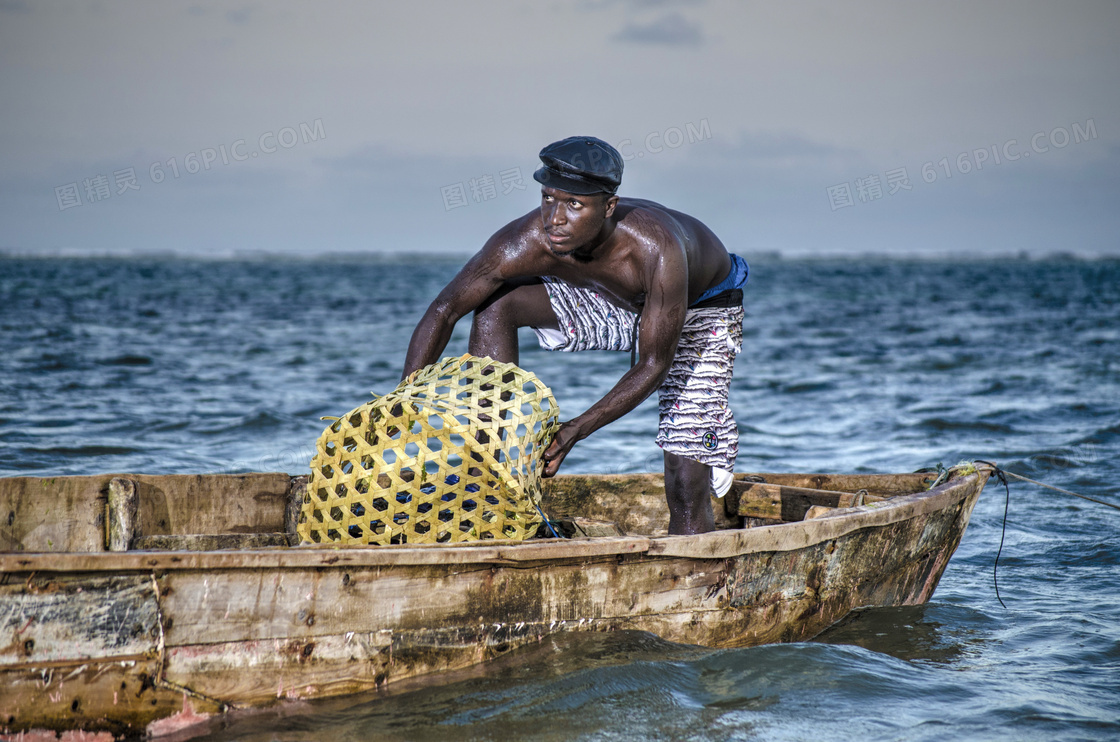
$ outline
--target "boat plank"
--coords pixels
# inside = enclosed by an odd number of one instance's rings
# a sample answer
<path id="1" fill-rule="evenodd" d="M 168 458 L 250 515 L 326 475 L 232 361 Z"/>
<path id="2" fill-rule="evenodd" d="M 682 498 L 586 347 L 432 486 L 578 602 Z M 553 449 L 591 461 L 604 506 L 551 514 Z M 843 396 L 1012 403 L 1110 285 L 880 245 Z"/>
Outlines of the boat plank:
<path id="1" fill-rule="evenodd" d="M 642 536 L 592 539 L 513 541 L 493 540 L 450 546 L 440 544 L 416 546 L 304 546 L 296 548 L 266 548 L 246 550 L 208 551 L 140 551 L 85 554 L 0 553 L 0 571 L 29 573 L 35 571 L 72 572 L 76 571 L 103 572 L 168 570 L 281 569 L 343 565 L 364 566 L 495 563 L 575 556 L 613 555 L 643 552 L 649 547 L 650 540 Z"/>
<path id="2" fill-rule="evenodd" d="M 743 482 L 734 484 L 724 500 L 727 511 L 742 516 L 788 522 L 810 519 L 809 514 L 815 507 L 834 508 L 846 508 L 862 505 L 868 496 L 864 491 L 856 493 L 810 489 L 785 485 Z"/>
<path id="3" fill-rule="evenodd" d="M 809 521 L 739 530 L 720 530 L 694 536 L 673 536 L 651 540 L 650 555 L 692 557 L 728 557 L 750 552 L 795 550 L 836 538 L 859 529 L 880 526 L 936 511 L 980 492 L 988 477 L 987 470 L 949 481 L 933 490 L 851 508 L 839 509 Z"/>
<path id="4" fill-rule="evenodd" d="M 134 539 L 139 503 L 136 483 L 132 480 L 123 478 L 113 478 L 108 485 L 107 506 L 106 548 L 111 551 L 128 551 Z"/>
<path id="5" fill-rule="evenodd" d="M 136 482 L 139 503 L 135 536 L 283 532 L 285 528 L 285 511 L 291 479 L 290 475 L 279 473 L 230 475 L 121 475 Z"/>
<path id="6" fill-rule="evenodd" d="M 937 473 L 918 472 L 910 474 L 821 474 L 799 473 L 735 473 L 735 482 L 761 479 L 768 483 L 801 488 L 855 493 L 861 490 L 867 490 L 869 494 L 877 496 L 890 496 L 913 493 L 927 489 L 935 480 Z"/>
<path id="7" fill-rule="evenodd" d="M 155 658 L 145 659 L 90 662 L 63 667 L 0 669 L 0 729 L 15 734 L 37 729 L 64 731 L 79 728 L 89 732 L 106 731 L 116 735 L 135 735 L 154 721 L 173 716 L 186 708 L 197 714 L 214 714 L 223 710 L 222 705 L 206 699 L 185 696 L 183 690 L 158 683 L 159 661 Z"/>
<path id="8" fill-rule="evenodd" d="M 157 654 L 160 631 L 159 614 L 154 582 L 149 575 L 58 578 L 39 576 L 14 584 L 0 585 L 0 634 L 9 642 L 0 648 L 0 668 L 100 658 L 145 656 Z"/>
<path id="9" fill-rule="evenodd" d="M 722 577 L 717 564 L 679 560 L 645 560 L 638 556 L 604 556 L 556 562 L 509 565 L 438 566 L 308 569 L 273 572 L 237 570 L 218 572 L 167 572 L 159 578 L 165 616 L 170 619 L 165 640 L 168 647 L 219 642 L 291 638 L 386 630 L 417 630 L 431 626 L 435 615 L 439 626 L 543 622 L 662 612 L 717 604 Z"/>
<path id="10" fill-rule="evenodd" d="M 665 495 L 663 476 L 654 474 L 629 474 L 625 475 L 564 475 L 543 480 L 541 508 L 552 517 L 570 517 L 574 516 L 615 521 L 625 533 L 657 536 L 667 533 L 668 511 Z"/>
<path id="11" fill-rule="evenodd" d="M 227 641 L 314 637 L 351 631 L 414 630 L 430 627 L 434 615 L 442 628 L 482 624 L 573 620 L 681 610 L 719 601 L 720 566 L 680 559 L 662 560 L 610 556 L 573 559 L 560 563 L 495 566 L 434 566 L 422 567 L 303 569 L 278 573 L 247 571 L 165 573 L 159 580 L 165 615 L 171 621 L 166 630 L 167 647 Z"/>
<path id="12" fill-rule="evenodd" d="M 391 658 L 392 637 L 390 632 L 348 632 L 341 635 L 321 636 L 305 639 L 283 639 L 220 643 L 169 648 L 166 657 L 165 677 L 168 681 L 215 699 L 224 699 L 234 706 L 260 706 L 282 699 L 296 699 L 333 696 L 372 690 L 385 683 Z"/>
<path id="13" fill-rule="evenodd" d="M 147 536 L 136 539 L 132 546 L 138 550 L 212 551 L 225 550 L 241 550 L 295 546 L 298 542 L 298 538 L 286 533 L 223 533 L 221 534 L 196 534 Z"/>
<path id="14" fill-rule="evenodd" d="M 646 552 L 650 547 L 650 539 L 642 537 L 605 537 L 592 539 L 548 540 L 533 541 L 499 547 L 499 555 L 501 559 L 518 562 L 536 561 L 559 558 L 563 559 L 625 554 Z"/>
<path id="15" fill-rule="evenodd" d="M 615 522 L 627 535 L 666 536 L 669 514 L 665 495 L 663 474 L 620 474 L 616 475 L 561 475 L 543 481 L 541 508 L 552 518 L 578 517 Z M 716 528 L 738 528 L 738 519 L 727 516 L 721 499 L 711 497 Z"/>
<path id="16" fill-rule="evenodd" d="M 163 475 L 111 474 L 48 478 L 24 477 L 0 478 L 0 552 L 99 552 L 106 548 L 105 509 L 111 480 L 118 478 L 135 482 L 138 505 L 135 526 L 135 535 L 171 535 L 195 533 L 247 533 L 284 531 L 291 476 L 283 473 L 256 473 L 232 475 Z"/>
<path id="17" fill-rule="evenodd" d="M 725 503 L 726 509 L 730 509 L 737 515 L 779 521 L 783 519 L 783 506 L 782 487 L 774 484 L 748 483 L 741 488 L 733 485 L 732 490 L 726 496 Z M 789 516 L 786 520 L 801 520 Z"/>
<path id="18" fill-rule="evenodd" d="M 102 551 L 105 540 L 105 506 L 108 483 L 114 475 L 105 475 L 98 477 L 65 477 L 47 478 L 25 477 L 0 478 L 0 552 L 77 552 Z"/>

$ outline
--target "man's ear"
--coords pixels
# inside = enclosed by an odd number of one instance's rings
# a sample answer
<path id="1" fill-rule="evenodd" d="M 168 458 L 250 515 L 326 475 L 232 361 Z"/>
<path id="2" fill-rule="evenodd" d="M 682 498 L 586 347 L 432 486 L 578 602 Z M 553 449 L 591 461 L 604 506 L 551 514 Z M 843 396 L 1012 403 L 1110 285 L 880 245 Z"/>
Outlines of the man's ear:
<path id="1" fill-rule="evenodd" d="M 612 216 L 619 199 L 618 195 L 611 195 L 606 202 L 605 214 L 605 218 L 608 218 Z"/>

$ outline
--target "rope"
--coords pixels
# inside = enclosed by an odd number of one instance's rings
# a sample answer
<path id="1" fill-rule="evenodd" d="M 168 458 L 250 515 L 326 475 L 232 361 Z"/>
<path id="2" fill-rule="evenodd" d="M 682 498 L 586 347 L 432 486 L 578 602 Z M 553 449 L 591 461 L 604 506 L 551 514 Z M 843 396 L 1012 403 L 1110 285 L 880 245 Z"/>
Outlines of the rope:
<path id="1" fill-rule="evenodd" d="M 1009 493 L 1008 476 L 1052 490 L 1120 510 L 1120 505 L 1084 495 L 1038 481 L 1012 472 L 1000 469 L 997 465 L 991 462 L 976 459 L 975 464 L 983 464 L 991 468 L 993 472 L 1005 487 L 1005 507 L 1001 532 L 1001 538 L 993 568 L 993 581 L 997 599 L 1004 608 L 1006 607 L 999 594 L 997 574 L 998 568 L 998 562 L 1004 544 L 1009 504 Z"/>
<path id="2" fill-rule="evenodd" d="M 1014 478 L 1062 493 L 1107 506 L 1115 509 L 1120 510 L 1120 505 L 1080 494 L 1055 486 L 1047 484 L 1007 471 L 1003 471 L 1003 473 Z"/>
<path id="3" fill-rule="evenodd" d="M 1004 471 L 994 464 L 986 461 L 978 460 L 974 463 L 987 465 L 992 468 L 993 472 L 1005 487 L 1005 507 L 1001 529 L 1001 538 L 999 547 L 993 565 L 993 583 L 997 599 L 1005 610 L 1006 606 L 999 594 L 998 583 L 998 562 L 1004 545 L 1009 504 L 1010 495 L 1008 482 Z"/>
<path id="4" fill-rule="evenodd" d="M 554 527 L 552 522 L 545 515 L 537 502 L 532 502 L 537 512 L 541 517 L 544 523 L 554 538 L 562 538 Z"/>

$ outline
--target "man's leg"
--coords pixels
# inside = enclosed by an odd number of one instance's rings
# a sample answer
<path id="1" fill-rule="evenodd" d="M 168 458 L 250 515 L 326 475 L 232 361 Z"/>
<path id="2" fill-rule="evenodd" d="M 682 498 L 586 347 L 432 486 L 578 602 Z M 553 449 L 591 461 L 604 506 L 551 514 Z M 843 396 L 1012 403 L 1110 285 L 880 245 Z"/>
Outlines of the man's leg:
<path id="1" fill-rule="evenodd" d="M 704 533 L 715 529 L 715 525 L 710 496 L 710 466 L 675 454 L 665 452 L 665 489 L 670 515 L 668 533 L 673 535 Z"/>
<path id="2" fill-rule="evenodd" d="M 517 330 L 522 327 L 532 327 L 558 329 L 559 324 L 551 305 L 547 290 L 543 282 L 517 284 L 508 283 L 499 289 L 475 311 L 469 341 L 469 351 L 472 355 L 489 357 L 497 361 L 518 364 L 519 352 Z"/>
<path id="3" fill-rule="evenodd" d="M 490 358 L 496 361 L 515 364 L 519 363 L 518 329 L 527 326 L 557 329 L 559 325 L 544 284 L 538 280 L 521 283 L 506 283 L 486 300 L 475 312 L 472 323 L 468 349 L 471 355 Z M 476 433 L 476 439 L 485 446 L 489 441 L 489 436 L 481 430 Z M 488 414 L 480 413 L 479 418 L 485 422 L 490 419 Z M 503 391 L 503 401 L 508 401 L 511 393 Z M 510 374 L 502 380 L 507 383 L 514 377 Z M 481 461 L 479 454 L 473 454 L 475 461 Z M 482 406 L 489 407 L 489 401 L 482 401 Z M 472 469 L 471 474 L 477 474 L 479 470 Z"/>

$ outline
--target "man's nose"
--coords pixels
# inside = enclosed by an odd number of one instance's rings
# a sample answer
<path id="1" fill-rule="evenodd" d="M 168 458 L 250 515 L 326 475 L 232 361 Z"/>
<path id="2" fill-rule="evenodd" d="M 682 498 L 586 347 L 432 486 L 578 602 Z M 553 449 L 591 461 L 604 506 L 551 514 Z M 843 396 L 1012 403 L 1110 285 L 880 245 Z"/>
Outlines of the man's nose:
<path id="1" fill-rule="evenodd" d="M 566 222 L 566 217 L 564 210 L 560 204 L 554 204 L 549 215 L 549 223 L 555 225 L 559 225 Z"/>

